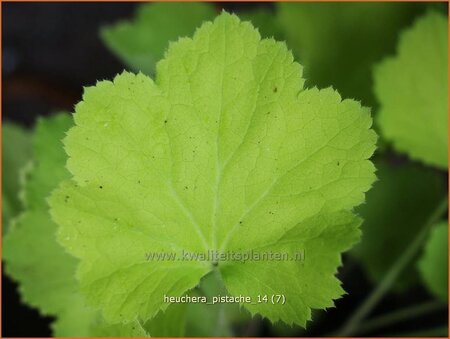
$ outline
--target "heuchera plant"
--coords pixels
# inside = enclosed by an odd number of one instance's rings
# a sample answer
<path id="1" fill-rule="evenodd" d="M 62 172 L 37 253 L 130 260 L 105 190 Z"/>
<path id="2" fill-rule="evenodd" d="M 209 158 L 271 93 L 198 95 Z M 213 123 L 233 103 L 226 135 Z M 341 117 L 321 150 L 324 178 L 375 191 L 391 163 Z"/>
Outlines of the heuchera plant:
<path id="1" fill-rule="evenodd" d="M 447 265 L 447 223 L 440 221 L 447 204 L 441 179 L 432 168 L 409 166 L 398 168 L 377 160 L 379 182 L 364 200 L 375 179 L 375 168 L 370 160 L 377 140 L 369 110 L 353 100 L 345 100 L 333 89 L 306 88 L 301 64 L 296 63 L 285 43 L 262 38 L 253 25 L 225 12 L 195 30 L 199 23 L 214 17 L 212 5 L 191 3 L 184 8 L 190 16 L 176 8 L 171 14 L 179 19 L 174 27 L 166 16 L 169 4 L 142 5 L 135 20 L 101 30 L 104 42 L 137 74 L 124 72 L 111 81 L 102 81 L 86 90 L 72 117 L 66 113 L 39 120 L 31 144 L 27 133 L 8 125 L 3 136 L 15 135 L 24 151 L 22 159 L 6 162 L 13 168 L 21 167 L 32 157 L 21 173 L 21 199 L 8 199 L 3 218 L 15 218 L 2 243 L 7 273 L 19 282 L 23 301 L 54 317 L 54 336 L 105 337 L 183 336 L 187 327 L 190 336 L 231 336 L 230 326 L 214 321 L 200 330 L 194 328 L 200 319 L 209 324 L 208 317 L 219 317 L 222 310 L 210 305 L 167 304 L 163 296 L 227 295 L 251 297 L 257 303 L 225 304 L 227 316 L 242 319 L 250 314 L 305 327 L 313 309 L 328 309 L 345 293 L 335 275 L 341 263 L 341 255 L 360 239 L 362 217 L 366 219 L 363 242 L 353 253 L 374 280 L 381 280 L 380 286 L 386 285 L 386 275 L 399 290 L 418 280 L 419 276 L 435 298 L 447 301 Z M 447 169 L 447 22 L 441 14 L 430 12 L 401 35 L 396 55 L 381 62 L 374 70 L 375 94 L 381 107 L 376 118 L 381 135 L 399 151 L 436 168 Z M 281 4 L 276 17 L 265 11 L 243 13 L 242 17 L 257 23 L 263 36 L 285 37 L 296 53 L 306 48 L 317 57 L 302 55 L 316 84 L 333 60 L 324 52 L 328 40 L 316 38 L 315 8 L 303 3 L 292 11 L 288 4 Z M 148 253 L 171 254 L 241 253 L 250 252 L 287 254 L 290 259 L 303 252 L 305 260 L 149 260 Z M 365 23 L 366 7 L 358 5 L 361 17 L 341 5 L 342 16 L 354 17 L 366 30 L 357 46 L 364 46 L 368 34 L 388 35 L 392 31 L 379 32 L 378 23 Z M 376 302 L 370 307 L 363 303 L 338 334 L 351 335 Z M 357 82 L 346 78 L 349 69 L 343 66 L 336 75 L 342 91 L 356 93 Z M 401 26 L 409 15 L 388 5 L 376 8 Z M 273 303 L 260 296 L 283 295 L 283 302 Z M 379 49 L 357 49 L 377 60 Z M 359 97 L 370 103 L 372 94 L 368 86 L 361 86 L 367 93 Z M 15 176 L 6 190 L 17 191 L 19 176 Z M 401 209 L 415 209 L 407 218 L 395 212 Z M 423 252 L 416 264 L 412 259 L 427 239 Z M 421 206 L 404 196 L 422 196 Z M 192 34 L 175 42 L 162 55 L 168 41 Z M 354 24 L 341 33 L 341 38 L 353 32 Z M 334 13 L 334 7 L 327 5 L 320 13 Z M 392 278 L 392 272 L 403 272 L 402 279 Z M 293 20 L 305 14 L 311 21 Z M 367 68 L 361 79 L 370 82 Z M 159 26 L 170 27 L 154 35 Z M 392 254 L 379 256 L 386 249 Z"/>
<path id="2" fill-rule="evenodd" d="M 271 320 L 304 325 L 311 317 L 311 309 L 329 307 L 344 293 L 335 275 L 342 253 L 358 240 L 360 220 L 350 210 L 362 202 L 375 177 L 373 164 L 368 160 L 375 148 L 376 135 L 370 128 L 372 122 L 369 111 L 352 100 L 342 100 L 334 90 L 304 89 L 301 66 L 294 61 L 285 44 L 269 39 L 262 40 L 251 24 L 223 12 L 215 21 L 202 24 L 192 39 L 183 38 L 171 44 L 163 60 L 158 63 L 155 81 L 142 74 L 122 73 L 111 82 L 103 81 L 87 89 L 74 114 L 75 125 L 64 140 L 71 179 L 63 182 L 50 200 L 52 218 L 60 225 L 59 240 L 70 253 L 80 259 L 78 278 L 88 301 L 102 310 L 107 322 L 145 321 L 167 307 L 162 295 L 180 295 L 195 287 L 209 271 L 218 270 L 228 292 L 232 295 L 284 294 L 285 304 L 243 304 L 252 313 L 258 313 Z M 146 261 L 145 252 L 152 251 L 226 252 L 252 250 L 294 253 L 300 249 L 307 253 L 305 261 L 259 262 Z"/>

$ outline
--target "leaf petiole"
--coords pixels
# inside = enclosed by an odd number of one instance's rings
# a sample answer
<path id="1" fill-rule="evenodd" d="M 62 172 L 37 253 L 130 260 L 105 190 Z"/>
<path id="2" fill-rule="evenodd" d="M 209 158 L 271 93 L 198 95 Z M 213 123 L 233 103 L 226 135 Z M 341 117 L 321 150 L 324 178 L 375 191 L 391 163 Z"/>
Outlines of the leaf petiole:
<path id="1" fill-rule="evenodd" d="M 448 197 L 446 196 L 437 207 L 430 216 L 422 229 L 400 257 L 396 260 L 380 283 L 357 309 L 349 319 L 337 333 L 338 336 L 350 336 L 357 331 L 361 323 L 376 306 L 391 287 L 405 267 L 410 263 L 419 250 L 433 224 L 437 222 L 441 217 L 443 213 L 447 210 L 448 204 Z"/>

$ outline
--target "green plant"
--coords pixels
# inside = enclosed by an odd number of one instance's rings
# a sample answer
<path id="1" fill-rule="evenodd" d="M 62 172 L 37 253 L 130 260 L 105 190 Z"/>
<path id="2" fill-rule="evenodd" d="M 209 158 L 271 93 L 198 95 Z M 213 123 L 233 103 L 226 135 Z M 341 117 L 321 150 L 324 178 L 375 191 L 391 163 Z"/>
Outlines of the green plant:
<path id="1" fill-rule="evenodd" d="M 124 73 L 110 82 L 101 82 L 85 91 L 83 101 L 77 105 L 74 117 L 76 126 L 69 131 L 65 143 L 72 180 L 63 183 L 50 200 L 54 220 L 60 225 L 59 240 L 80 262 L 79 276 L 81 287 L 92 304 L 102 309 L 106 319 L 111 322 L 128 321 L 137 318 L 146 321 L 167 307 L 163 295 L 181 295 L 198 284 L 201 278 L 212 270 L 218 270 L 230 295 L 249 295 L 255 302 L 259 295 L 285 295 L 287 305 L 242 303 L 251 313 L 259 313 L 272 320 L 305 325 L 310 318 L 310 309 L 330 307 L 343 292 L 334 274 L 340 263 L 340 253 L 350 247 L 359 237 L 359 220 L 349 212 L 353 206 L 362 202 L 364 193 L 374 180 L 374 167 L 367 159 L 372 154 L 376 140 L 368 110 L 349 100 L 344 101 L 332 90 L 302 89 L 301 66 L 294 63 L 284 44 L 262 39 L 250 24 L 240 22 L 237 18 L 224 12 L 212 23 L 205 23 L 191 39 L 182 39 L 170 46 L 165 58 L 158 64 L 155 83 L 147 76 Z M 147 251 L 187 251 L 194 253 L 213 251 L 246 251 L 252 250 L 294 253 L 302 249 L 314 260 L 303 262 L 207 262 L 146 262 L 144 256 Z"/>
<path id="2" fill-rule="evenodd" d="M 345 292 L 336 276 L 342 254 L 360 240 L 362 219 L 363 241 L 350 253 L 367 271 L 377 287 L 347 321 L 338 334 L 352 335 L 440 308 L 446 297 L 447 275 L 444 268 L 448 228 L 442 217 L 448 204 L 440 171 L 408 161 L 400 167 L 391 162 L 391 145 L 417 159 L 446 171 L 447 157 L 446 102 L 447 82 L 442 73 L 446 65 L 446 20 L 438 13 L 428 13 L 401 37 L 397 56 L 375 67 L 375 93 L 381 106 L 376 118 L 385 146 L 376 159 L 378 183 L 364 198 L 376 178 L 371 158 L 376 140 L 369 109 L 352 100 L 344 99 L 333 89 L 308 88 L 289 48 L 300 55 L 315 38 L 314 17 L 303 25 L 297 40 L 298 28 L 289 18 L 297 12 L 316 10 L 312 4 L 280 4 L 275 16 L 265 9 L 239 14 L 260 27 L 261 36 L 287 37 L 288 45 L 261 37 L 251 24 L 225 12 L 194 30 L 215 15 L 211 4 L 189 4 L 184 11 L 170 11 L 172 17 L 163 17 L 175 4 L 142 5 L 136 20 L 103 29 L 101 35 L 107 45 L 133 69 L 155 77 L 127 72 L 87 88 L 73 115 L 63 114 L 40 120 L 33 134 L 33 154 L 25 153 L 20 166 L 31 159 L 23 171 L 22 192 L 23 202 L 4 240 L 4 257 L 7 273 L 20 283 L 23 300 L 56 319 L 53 328 L 55 336 L 231 336 L 238 324 L 249 323 L 261 316 L 275 322 L 305 327 L 315 309 L 329 309 Z M 373 101 L 368 74 L 344 67 L 333 81 L 327 71 L 320 82 L 319 66 L 328 63 L 323 40 L 309 50 L 324 57 L 301 56 L 313 77 L 311 83 L 329 83 L 343 88 L 347 95 Z M 404 291 L 421 281 L 438 301 L 363 322 L 389 290 Z M 396 13 L 399 6 L 372 6 L 393 21 L 383 33 L 370 24 L 364 27 L 367 36 L 380 36 L 400 29 L 417 9 Z M 305 260 L 239 260 L 198 257 L 211 251 L 222 253 L 282 253 L 291 258 L 303 251 Z M 164 295 L 189 297 L 244 296 L 254 301 L 211 305 L 201 303 L 179 304 L 165 302 Z M 183 251 L 197 255 L 197 260 L 149 260 L 150 254 L 182 256 Z M 372 61 L 385 54 L 384 44 L 360 51 Z M 421 42 L 426 37 L 431 61 L 422 65 Z M 411 108 L 429 124 L 406 122 Z M 423 141 L 432 124 L 438 126 L 435 138 Z M 355 19 L 343 6 L 346 22 L 364 21 L 364 16 Z M 405 143 L 400 125 L 409 127 L 412 137 Z M 352 29 L 343 29 L 334 36 L 344 41 Z M 403 75 L 411 75 L 410 91 L 404 89 Z M 378 255 L 391 239 L 390 254 Z M 346 71 L 359 80 L 345 82 Z M 415 211 L 406 216 L 399 213 L 407 208 Z M 417 195 L 426 201 L 418 204 Z"/>

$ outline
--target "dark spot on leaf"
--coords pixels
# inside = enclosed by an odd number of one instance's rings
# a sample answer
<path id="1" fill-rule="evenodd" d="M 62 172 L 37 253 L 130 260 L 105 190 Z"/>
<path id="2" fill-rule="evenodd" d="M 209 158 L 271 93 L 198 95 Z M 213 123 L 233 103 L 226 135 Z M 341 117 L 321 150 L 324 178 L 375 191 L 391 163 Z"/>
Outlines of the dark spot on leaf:
<path id="1" fill-rule="evenodd" d="M 219 266 L 218 265 L 218 261 L 217 263 L 216 261 L 211 264 L 215 267 Z"/>
<path id="2" fill-rule="evenodd" d="M 136 182 L 139 184 L 142 182 L 139 180 Z"/>
<path id="3" fill-rule="evenodd" d="M 338 166 L 340 166 L 340 162 L 338 160 L 337 165 Z"/>
<path id="4" fill-rule="evenodd" d="M 183 187 L 185 188 L 186 191 L 188 188 L 188 186 Z"/>
<path id="5" fill-rule="evenodd" d="M 101 185 L 98 187 L 101 189 L 103 189 L 103 186 Z"/>
<path id="6" fill-rule="evenodd" d="M 274 93 L 277 93 L 277 89 L 278 90 L 276 86 L 275 86 L 273 90 Z"/>
<path id="7" fill-rule="evenodd" d="M 165 125 L 168 121 L 169 120 L 164 120 Z"/>

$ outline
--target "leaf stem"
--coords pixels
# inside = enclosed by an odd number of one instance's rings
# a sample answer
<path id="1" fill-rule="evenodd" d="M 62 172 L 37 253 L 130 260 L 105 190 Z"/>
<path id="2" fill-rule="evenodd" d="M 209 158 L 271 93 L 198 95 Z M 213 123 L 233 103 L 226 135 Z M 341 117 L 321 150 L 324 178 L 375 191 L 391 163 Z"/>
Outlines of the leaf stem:
<path id="1" fill-rule="evenodd" d="M 218 309 L 216 323 L 215 332 L 215 336 L 222 336 L 225 334 L 232 336 L 232 330 L 231 325 L 228 320 L 224 303 L 220 303 L 217 305 Z M 213 272 L 218 288 L 221 294 L 227 292 L 224 285 L 221 274 L 218 268 L 214 266 Z"/>
<path id="2" fill-rule="evenodd" d="M 448 326 L 446 325 L 442 325 L 444 326 L 440 326 L 427 329 L 409 332 L 405 332 L 397 334 L 394 335 L 397 337 L 448 337 Z"/>
<path id="3" fill-rule="evenodd" d="M 429 301 L 417 305 L 405 307 L 380 316 L 369 320 L 358 328 L 356 333 L 359 335 L 363 333 L 367 333 L 377 329 L 389 326 L 397 323 L 403 321 L 423 315 L 429 313 L 446 308 L 448 306 L 440 301 Z"/>
<path id="4" fill-rule="evenodd" d="M 375 307 L 380 301 L 391 287 L 401 273 L 411 261 L 420 249 L 423 242 L 425 240 L 429 230 L 439 219 L 447 209 L 448 205 L 448 197 L 446 196 L 440 203 L 430 216 L 422 229 L 415 238 L 405 250 L 400 257 L 396 260 L 382 280 L 378 285 L 356 310 L 346 323 L 342 327 L 338 332 L 338 336 L 350 337 L 357 329 L 360 324 Z"/>

